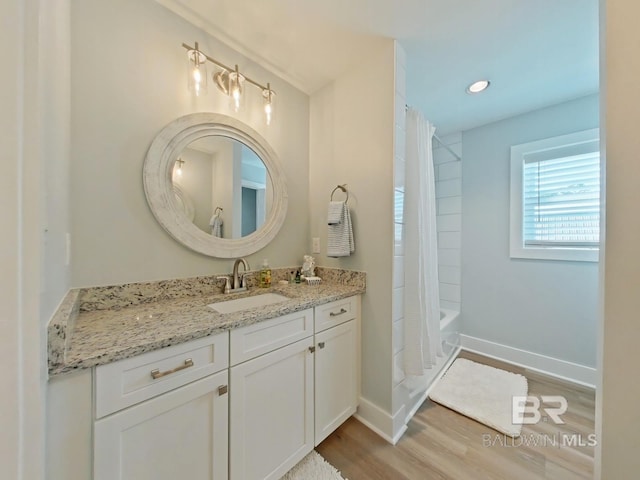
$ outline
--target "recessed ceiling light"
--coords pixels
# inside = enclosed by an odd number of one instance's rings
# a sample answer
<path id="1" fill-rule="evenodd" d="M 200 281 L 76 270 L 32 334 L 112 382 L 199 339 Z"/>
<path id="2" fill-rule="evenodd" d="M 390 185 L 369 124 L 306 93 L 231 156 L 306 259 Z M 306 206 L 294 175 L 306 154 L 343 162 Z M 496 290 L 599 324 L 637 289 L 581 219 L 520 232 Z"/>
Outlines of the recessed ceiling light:
<path id="1" fill-rule="evenodd" d="M 490 83 L 490 81 L 486 80 L 480 80 L 473 83 L 467 87 L 466 92 L 470 94 L 474 94 L 479 93 L 485 90 L 489 87 Z"/>

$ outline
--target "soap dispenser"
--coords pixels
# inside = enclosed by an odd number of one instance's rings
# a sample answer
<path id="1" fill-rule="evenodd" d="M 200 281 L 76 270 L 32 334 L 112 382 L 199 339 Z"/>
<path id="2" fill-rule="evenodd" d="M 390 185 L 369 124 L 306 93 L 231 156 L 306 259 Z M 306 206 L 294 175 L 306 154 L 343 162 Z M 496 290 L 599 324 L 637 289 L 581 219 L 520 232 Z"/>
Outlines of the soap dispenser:
<path id="1" fill-rule="evenodd" d="M 267 288 L 271 286 L 271 270 L 268 263 L 268 259 L 264 259 L 262 267 L 260 273 L 260 287 Z"/>

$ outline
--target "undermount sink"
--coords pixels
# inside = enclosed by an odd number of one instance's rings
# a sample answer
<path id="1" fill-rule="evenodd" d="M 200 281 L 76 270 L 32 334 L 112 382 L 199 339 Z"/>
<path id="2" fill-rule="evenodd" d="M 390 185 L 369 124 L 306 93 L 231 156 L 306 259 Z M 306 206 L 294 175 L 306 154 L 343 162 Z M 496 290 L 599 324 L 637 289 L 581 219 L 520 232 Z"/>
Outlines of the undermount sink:
<path id="1" fill-rule="evenodd" d="M 219 313 L 224 314 L 233 313 L 257 307 L 262 307 L 279 303 L 289 300 L 289 297 L 274 293 L 264 293 L 251 296 L 218 302 L 207 305 L 210 308 Z"/>

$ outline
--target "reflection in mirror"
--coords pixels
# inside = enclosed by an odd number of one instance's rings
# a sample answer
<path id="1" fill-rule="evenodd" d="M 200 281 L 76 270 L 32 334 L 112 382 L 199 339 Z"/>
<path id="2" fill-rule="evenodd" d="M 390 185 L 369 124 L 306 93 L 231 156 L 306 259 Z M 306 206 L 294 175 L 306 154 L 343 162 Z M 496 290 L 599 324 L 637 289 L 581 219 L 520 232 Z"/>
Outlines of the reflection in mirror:
<path id="1" fill-rule="evenodd" d="M 192 142 L 183 149 L 174 165 L 173 174 L 173 185 L 183 191 L 193 204 L 193 215 L 189 218 L 199 229 L 216 237 L 231 239 L 241 238 L 251 234 L 262 226 L 270 210 L 273 192 L 271 181 L 264 163 L 254 151 L 240 141 L 220 135 L 208 135 L 200 138 Z"/>

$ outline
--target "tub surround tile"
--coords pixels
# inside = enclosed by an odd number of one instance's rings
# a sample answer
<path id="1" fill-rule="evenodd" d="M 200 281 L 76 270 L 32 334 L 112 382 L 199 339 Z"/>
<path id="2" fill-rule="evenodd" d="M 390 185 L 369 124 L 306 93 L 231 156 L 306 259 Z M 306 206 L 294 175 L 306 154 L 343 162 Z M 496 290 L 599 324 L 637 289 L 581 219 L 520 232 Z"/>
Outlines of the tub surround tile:
<path id="1" fill-rule="evenodd" d="M 282 303 L 221 315 L 206 306 L 211 303 L 260 294 L 268 290 L 255 287 L 255 277 L 250 283 L 250 291 L 236 294 L 222 294 L 214 276 L 72 290 L 65 298 L 49 325 L 49 375 L 55 375 L 108 363 L 172 345 L 276 317 L 365 292 L 367 276 L 363 273 L 336 269 L 318 268 L 317 273 L 324 281 L 318 286 L 302 284 L 278 285 L 278 280 L 288 278 L 289 272 L 297 268 L 272 269 L 272 286 L 268 291 L 281 294 L 291 299 Z"/>
<path id="2" fill-rule="evenodd" d="M 461 231 L 439 231 L 438 234 L 438 245 L 442 246 L 442 248 L 455 249 L 461 249 Z"/>
<path id="3" fill-rule="evenodd" d="M 436 198 L 438 199 L 446 197 L 458 197 L 462 196 L 461 183 L 460 179 L 451 179 L 449 180 L 437 181 L 435 191 L 436 189 Z"/>
<path id="4" fill-rule="evenodd" d="M 454 310 L 452 311 L 460 312 L 461 308 L 460 307 L 460 302 L 454 302 L 445 300 L 441 300 L 440 303 L 440 307 L 443 309 Z"/>
<path id="5" fill-rule="evenodd" d="M 462 214 L 462 199 L 461 195 L 456 197 L 445 197 L 438 199 L 437 204 L 437 215 L 456 214 Z"/>
<path id="6" fill-rule="evenodd" d="M 440 181 L 454 179 L 458 179 L 462 177 L 461 169 L 462 163 L 459 161 L 454 161 L 441 164 L 438 167 L 438 180 Z"/>

